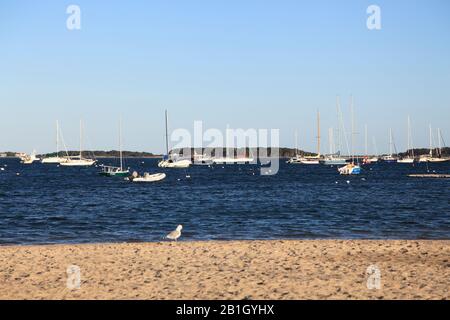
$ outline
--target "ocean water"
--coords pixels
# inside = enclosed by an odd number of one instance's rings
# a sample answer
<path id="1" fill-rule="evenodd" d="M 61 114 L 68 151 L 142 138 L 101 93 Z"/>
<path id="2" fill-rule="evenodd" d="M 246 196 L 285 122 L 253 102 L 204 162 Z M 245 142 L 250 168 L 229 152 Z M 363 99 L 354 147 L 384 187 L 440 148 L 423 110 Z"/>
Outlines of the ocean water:
<path id="1" fill-rule="evenodd" d="M 28 166 L 20 164 L 17 159 L 0 159 L 0 166 L 6 169 L 0 172 L 0 244 L 30 244 L 159 241 L 179 224 L 184 226 L 181 240 L 280 239 L 325 239 L 329 238 L 352 239 L 450 239 L 450 179 L 424 179 L 407 177 L 407 173 L 450 173 L 450 164 L 375 164 L 363 167 L 363 174 L 356 176 L 339 176 L 336 167 L 289 165 L 281 161 L 279 174 L 271 176 L 261 176 L 257 165 L 205 166 L 182 169 L 157 169 L 157 159 L 126 159 L 127 165 L 140 172 L 167 172 L 167 178 L 159 183 L 136 184 L 121 179 L 98 176 L 99 167 L 76 168 L 36 163 Z M 115 161 L 99 159 L 106 164 Z"/>

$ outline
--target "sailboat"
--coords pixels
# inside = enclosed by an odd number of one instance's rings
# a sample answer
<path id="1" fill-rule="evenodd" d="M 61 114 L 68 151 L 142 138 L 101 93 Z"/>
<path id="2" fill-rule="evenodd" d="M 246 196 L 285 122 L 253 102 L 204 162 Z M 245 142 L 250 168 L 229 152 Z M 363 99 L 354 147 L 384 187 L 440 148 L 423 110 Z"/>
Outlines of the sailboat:
<path id="1" fill-rule="evenodd" d="M 409 164 L 414 163 L 414 150 L 412 146 L 411 127 L 410 122 L 410 118 L 408 115 L 407 122 L 408 125 L 407 130 L 407 157 L 400 159 L 397 160 L 397 163 Z"/>
<path id="2" fill-rule="evenodd" d="M 202 152 L 201 154 L 197 154 L 196 150 L 194 148 L 194 158 L 193 165 L 203 166 L 212 165 L 213 163 L 213 157 L 206 155 Z"/>
<path id="3" fill-rule="evenodd" d="M 29 155 L 25 155 L 21 157 L 21 163 L 24 164 L 31 164 L 35 161 L 37 161 L 40 159 L 36 157 L 36 152 L 34 149 L 33 152 Z"/>
<path id="4" fill-rule="evenodd" d="M 368 152 L 368 133 L 367 124 L 365 124 L 365 152 L 364 157 L 362 161 L 362 162 L 364 165 L 371 164 L 372 162 L 370 157 L 369 159 Z"/>
<path id="5" fill-rule="evenodd" d="M 351 133 L 352 138 L 351 143 L 351 149 L 352 157 L 351 162 L 346 165 L 337 169 L 341 175 L 357 175 L 361 173 L 361 168 L 359 164 L 355 163 L 354 148 L 355 143 L 354 140 L 355 131 L 354 130 L 354 109 L 353 96 L 351 96 L 351 120 L 352 118 L 351 125 L 352 126 Z"/>
<path id="6" fill-rule="evenodd" d="M 369 158 L 370 163 L 374 163 L 378 162 L 379 158 L 378 157 L 378 152 L 375 136 L 372 136 L 373 147 L 375 152 L 375 155 L 373 157 Z"/>
<path id="7" fill-rule="evenodd" d="M 306 156 L 301 158 L 300 161 L 301 164 L 311 165 L 315 165 L 320 164 L 321 155 L 320 150 L 320 114 L 318 110 L 317 112 L 317 155 L 315 156 Z"/>
<path id="8" fill-rule="evenodd" d="M 446 157 L 442 157 L 442 145 L 441 143 L 443 140 L 441 132 L 441 131 L 438 127 L 437 131 L 438 139 L 438 148 L 437 157 L 430 157 L 428 160 L 428 162 L 434 163 L 438 163 L 450 161 L 450 158 Z"/>
<path id="9" fill-rule="evenodd" d="M 60 134 L 59 123 L 57 119 L 56 121 L 56 156 L 52 157 L 43 158 L 41 161 L 41 163 L 46 164 L 58 164 L 65 161 L 67 159 L 59 156 L 59 142 Z"/>
<path id="10" fill-rule="evenodd" d="M 329 128 L 329 154 L 325 156 L 323 160 L 320 160 L 321 164 L 328 165 L 342 165 L 347 163 L 346 159 L 341 157 L 340 155 L 340 151 L 341 150 L 335 151 L 334 143 L 333 128 Z"/>
<path id="11" fill-rule="evenodd" d="M 79 156 L 73 157 L 67 157 L 59 164 L 62 166 L 92 166 L 96 161 L 96 160 L 85 158 L 83 158 L 82 151 L 82 122 L 80 119 L 80 145 Z"/>
<path id="12" fill-rule="evenodd" d="M 168 113 L 166 109 L 165 112 L 165 130 L 166 150 L 166 154 L 160 162 L 158 163 L 158 167 L 165 168 L 188 168 L 192 163 L 190 159 L 180 159 L 179 160 L 178 155 L 173 155 L 169 153 L 168 129 Z"/>
<path id="13" fill-rule="evenodd" d="M 296 129 L 294 134 L 295 138 L 295 156 L 291 157 L 286 163 L 291 164 L 301 164 L 301 162 L 302 156 L 301 158 L 298 152 L 298 133 Z"/>
<path id="14" fill-rule="evenodd" d="M 393 140 L 392 130 L 390 127 L 389 132 L 389 155 L 383 156 L 382 159 L 385 162 L 390 163 L 397 162 L 397 158 L 393 156 L 393 148 L 395 148 L 395 146 Z"/>
<path id="15" fill-rule="evenodd" d="M 129 175 L 129 171 L 128 169 L 124 169 L 123 164 L 122 140 L 122 123 L 120 120 L 119 125 L 119 149 L 120 165 L 119 167 L 113 166 L 108 166 L 102 165 L 102 171 L 98 174 L 105 176 L 127 176 Z"/>
<path id="16" fill-rule="evenodd" d="M 329 145 L 330 151 L 329 149 L 330 154 L 325 156 L 325 157 L 321 162 L 322 164 L 327 165 L 343 165 L 347 163 L 347 160 L 341 156 L 341 131 L 339 130 L 341 118 L 339 103 L 339 96 L 337 96 L 336 99 L 336 103 L 338 122 L 337 138 L 338 142 L 338 149 L 336 152 L 335 147 L 335 143 L 334 139 L 333 128 L 329 128 Z"/>

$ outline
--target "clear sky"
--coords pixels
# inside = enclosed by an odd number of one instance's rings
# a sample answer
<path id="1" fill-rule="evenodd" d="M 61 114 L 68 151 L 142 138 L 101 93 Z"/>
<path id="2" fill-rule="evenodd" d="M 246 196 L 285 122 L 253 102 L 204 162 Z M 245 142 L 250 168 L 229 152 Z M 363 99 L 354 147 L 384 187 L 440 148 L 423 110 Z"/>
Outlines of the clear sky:
<path id="1" fill-rule="evenodd" d="M 450 0 L 293 1 L 244 0 L 164 1 L 102 1 L 98 0 L 48 1 L 5 0 L 0 2 L 0 150 L 49 152 L 54 150 L 54 122 L 59 118 L 68 148 L 75 149 L 78 144 L 78 122 L 81 117 L 86 126 L 87 147 L 98 149 L 117 149 L 118 118 L 123 117 L 124 149 L 158 152 L 164 151 L 164 108 L 170 109 L 170 128 L 193 128 L 193 120 L 203 120 L 205 127 L 224 129 L 227 124 L 235 128 L 280 128 L 282 146 L 294 146 L 294 130 L 298 128 L 300 149 L 315 150 L 316 110 L 321 111 L 322 135 L 326 138 L 328 126 L 336 126 L 335 97 L 340 93 L 345 119 L 349 122 L 349 95 L 354 94 L 358 150 L 363 150 L 363 127 L 366 122 L 369 129 L 369 140 L 374 134 L 380 152 L 388 151 L 388 129 L 392 127 L 397 148 L 403 150 L 406 146 L 406 117 L 411 115 L 414 143 L 425 148 L 428 144 L 428 124 L 441 129 L 445 140 L 450 144 Z M 66 27 L 66 7 L 76 3 L 81 9 L 81 30 L 69 31 Z M 366 8 L 374 3 L 381 8 L 381 30 L 368 30 Z"/>

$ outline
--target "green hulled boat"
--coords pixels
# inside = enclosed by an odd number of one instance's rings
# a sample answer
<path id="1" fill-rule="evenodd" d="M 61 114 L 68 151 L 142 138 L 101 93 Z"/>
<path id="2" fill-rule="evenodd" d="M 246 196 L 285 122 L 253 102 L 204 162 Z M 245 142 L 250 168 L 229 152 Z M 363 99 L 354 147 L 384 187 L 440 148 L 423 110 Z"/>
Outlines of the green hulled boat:
<path id="1" fill-rule="evenodd" d="M 104 166 L 104 165 L 100 167 L 102 167 L 102 171 L 99 174 L 103 176 L 117 176 L 122 177 L 129 176 L 129 170 L 127 169 L 123 169 L 122 167 L 108 166 Z"/>

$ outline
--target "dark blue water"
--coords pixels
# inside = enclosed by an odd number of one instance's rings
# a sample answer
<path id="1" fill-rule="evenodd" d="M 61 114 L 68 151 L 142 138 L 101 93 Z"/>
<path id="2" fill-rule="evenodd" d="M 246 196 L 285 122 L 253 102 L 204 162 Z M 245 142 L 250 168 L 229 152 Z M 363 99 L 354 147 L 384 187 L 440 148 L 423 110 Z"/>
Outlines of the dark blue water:
<path id="1" fill-rule="evenodd" d="M 193 167 L 187 170 L 163 170 L 156 167 L 157 159 L 129 159 L 126 164 L 141 172 L 166 172 L 168 177 L 160 183 L 139 184 L 126 182 L 121 178 L 108 178 L 97 175 L 99 168 L 62 168 L 52 165 L 34 164 L 26 167 L 14 159 L 0 159 L 0 166 L 7 165 L 6 170 L 0 172 L 0 244 L 65 243 L 143 241 L 157 241 L 179 224 L 184 224 L 183 240 L 228 239 L 276 239 L 355 238 L 450 239 L 450 179 L 420 179 L 407 177 L 407 173 L 450 172 L 450 164 L 417 165 L 375 164 L 364 168 L 362 176 L 339 176 L 335 167 L 291 165 L 281 163 L 279 174 L 272 176 L 260 176 L 257 165 L 237 166 Z M 192 178 L 186 178 L 187 172 Z"/>

